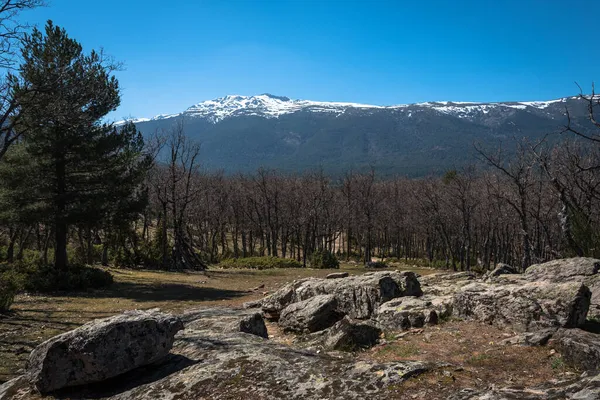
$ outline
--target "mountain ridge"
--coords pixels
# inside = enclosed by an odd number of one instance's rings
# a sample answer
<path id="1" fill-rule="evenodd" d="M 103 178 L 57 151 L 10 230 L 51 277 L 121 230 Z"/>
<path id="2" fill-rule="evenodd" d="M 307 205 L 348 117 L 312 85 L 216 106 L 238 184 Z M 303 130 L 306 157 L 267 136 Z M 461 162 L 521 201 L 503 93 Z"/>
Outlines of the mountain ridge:
<path id="1" fill-rule="evenodd" d="M 263 94 L 256 96 L 232 95 L 195 104 L 181 113 L 134 121 L 141 132 L 147 136 L 157 132 L 167 132 L 182 116 L 186 135 L 201 145 L 200 158 L 206 170 L 221 170 L 227 173 L 251 173 L 262 167 L 297 173 L 313 170 L 321 170 L 333 176 L 344 175 L 348 170 L 363 171 L 374 168 L 382 175 L 406 175 L 415 177 L 443 173 L 448 170 L 477 162 L 476 143 L 494 152 L 501 145 L 508 154 L 515 148 L 513 138 L 525 137 L 536 142 L 543 139 L 555 144 L 566 136 L 559 134 L 567 123 L 566 108 L 570 112 L 571 124 L 584 130 L 589 128 L 587 101 L 577 96 L 546 101 L 490 103 L 462 102 L 431 102 L 391 106 L 375 106 L 357 103 L 317 102 Z"/>
<path id="2" fill-rule="evenodd" d="M 183 116 L 198 118 L 206 118 L 215 124 L 226 118 L 240 114 L 261 116 L 267 118 L 276 118 L 282 115 L 304 110 L 319 112 L 344 113 L 347 109 L 380 110 L 399 110 L 415 108 L 429 108 L 447 114 L 454 114 L 465 117 L 474 112 L 488 112 L 490 108 L 501 107 L 524 109 L 530 107 L 541 110 L 548 108 L 551 104 L 565 103 L 569 100 L 578 100 L 579 96 L 562 97 L 557 99 L 540 101 L 473 102 L 459 101 L 432 101 L 417 103 L 389 105 L 378 105 L 349 102 L 318 101 L 297 99 L 265 93 L 258 95 L 249 96 L 243 95 L 229 95 L 196 103 L 180 113 L 170 114 L 162 114 L 149 118 L 132 118 L 132 122 L 137 123 Z M 115 122 L 120 125 L 127 120 Z"/>

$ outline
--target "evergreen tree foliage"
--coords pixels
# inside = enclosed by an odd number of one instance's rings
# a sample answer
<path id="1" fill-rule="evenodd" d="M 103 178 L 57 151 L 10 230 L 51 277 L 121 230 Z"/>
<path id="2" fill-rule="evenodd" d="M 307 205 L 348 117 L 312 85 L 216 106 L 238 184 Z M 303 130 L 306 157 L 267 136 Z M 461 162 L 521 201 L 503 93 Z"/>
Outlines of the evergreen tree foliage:
<path id="1" fill-rule="evenodd" d="M 23 223 L 42 222 L 52 227 L 55 238 L 55 267 L 59 272 L 67 267 L 67 238 L 69 226 L 75 225 L 89 229 L 119 227 L 135 218 L 146 202 L 142 183 L 151 160 L 143 154 L 143 138 L 132 123 L 118 128 L 102 120 L 120 104 L 119 84 L 112 74 L 112 68 L 97 51 L 85 54 L 80 44 L 68 36 L 66 32 L 49 21 L 43 33 L 36 29 L 25 38 L 22 52 L 23 62 L 20 68 L 19 83 L 15 89 L 16 96 L 22 96 L 29 106 L 21 112 L 21 124 L 27 132 L 25 139 L 8 154 L 0 171 L 4 184 L 3 200 L 7 206 L 9 217 Z"/>

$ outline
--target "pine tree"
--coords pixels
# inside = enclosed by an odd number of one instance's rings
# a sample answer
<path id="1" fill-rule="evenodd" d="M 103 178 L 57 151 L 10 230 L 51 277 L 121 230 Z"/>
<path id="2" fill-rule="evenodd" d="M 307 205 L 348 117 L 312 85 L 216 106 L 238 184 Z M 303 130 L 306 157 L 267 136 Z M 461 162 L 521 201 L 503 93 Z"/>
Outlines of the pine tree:
<path id="1" fill-rule="evenodd" d="M 105 227 L 126 221 L 143 208 L 145 198 L 141 185 L 150 160 L 143 155 L 143 139 L 132 123 L 119 128 L 102 121 L 105 116 L 120 104 L 119 84 L 102 56 L 94 51 L 86 55 L 78 42 L 68 36 L 65 30 L 55 26 L 49 20 L 44 34 L 36 29 L 25 38 L 22 53 L 24 61 L 20 68 L 20 82 L 15 90 L 30 106 L 23 110 L 21 123 L 27 131 L 25 141 L 6 157 L 6 164 L 0 172 L 5 184 L 4 201 L 12 207 L 12 215 L 21 221 L 42 221 L 52 227 L 55 238 L 55 266 L 58 272 L 67 268 L 67 243 L 69 226 Z"/>

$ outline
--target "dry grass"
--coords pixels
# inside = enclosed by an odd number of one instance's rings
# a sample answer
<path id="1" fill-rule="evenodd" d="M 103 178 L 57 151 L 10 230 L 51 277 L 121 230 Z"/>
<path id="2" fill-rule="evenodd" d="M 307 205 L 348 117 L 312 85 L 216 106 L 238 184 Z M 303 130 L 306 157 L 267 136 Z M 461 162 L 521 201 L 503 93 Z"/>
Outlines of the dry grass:
<path id="1" fill-rule="evenodd" d="M 548 347 L 531 347 L 499 345 L 498 342 L 515 334 L 492 326 L 471 321 L 452 321 L 436 326 L 429 326 L 422 329 L 413 330 L 399 338 L 360 354 L 361 358 L 372 359 L 380 361 L 421 360 L 436 362 L 447 362 L 449 366 L 414 378 L 394 390 L 392 398 L 425 399 L 443 399 L 463 388 L 486 388 L 491 385 L 504 386 L 535 386 L 572 373 Z M 387 334 L 388 339 L 394 335 Z"/>
<path id="2" fill-rule="evenodd" d="M 252 270 L 210 270 L 206 273 L 184 273 L 111 269 L 116 281 L 110 288 L 79 293 L 59 294 L 50 296 L 28 295 L 18 295 L 10 315 L 0 317 L 0 383 L 9 379 L 20 373 L 31 350 L 40 343 L 57 334 L 73 329 L 90 320 L 110 316 L 127 310 L 158 308 L 166 311 L 177 312 L 196 307 L 225 305 L 234 306 L 240 305 L 244 302 L 261 298 L 266 294 L 274 291 L 291 280 L 313 276 L 322 278 L 334 270 L 294 269 Z M 364 273 L 365 269 L 357 265 L 343 264 L 340 270 L 354 274 Z M 432 270 L 418 270 L 424 275 Z"/>

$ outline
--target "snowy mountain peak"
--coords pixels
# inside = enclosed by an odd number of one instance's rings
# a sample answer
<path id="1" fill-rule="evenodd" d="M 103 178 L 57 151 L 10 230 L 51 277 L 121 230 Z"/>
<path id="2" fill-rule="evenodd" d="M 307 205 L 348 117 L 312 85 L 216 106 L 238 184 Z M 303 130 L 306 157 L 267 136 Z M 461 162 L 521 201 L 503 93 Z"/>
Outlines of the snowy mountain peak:
<path id="1" fill-rule="evenodd" d="M 252 96 L 230 95 L 212 100 L 205 101 L 190 107 L 182 114 L 193 117 L 202 117 L 209 118 L 212 122 L 217 122 L 229 117 L 239 115 L 254 115 L 269 118 L 275 118 L 281 115 L 292 113 L 303 110 L 309 110 L 315 112 L 329 112 L 342 113 L 347 109 L 352 107 L 363 108 L 383 108 L 379 106 L 350 103 L 328 102 L 323 102 L 304 100 L 293 100 L 287 97 L 274 95 L 266 93 L 260 95 Z"/>
<path id="2" fill-rule="evenodd" d="M 265 93 L 256 96 L 229 95 L 215 99 L 201 102 L 193 105 L 183 112 L 176 114 L 162 114 L 150 119 L 146 118 L 134 119 L 134 123 L 165 119 L 180 116 L 196 118 L 204 118 L 215 123 L 234 116 L 258 116 L 266 118 L 277 118 L 282 115 L 303 111 L 323 113 L 343 114 L 350 109 L 359 109 L 364 111 L 385 109 L 406 112 L 408 117 L 413 116 L 413 111 L 417 112 L 429 109 L 440 113 L 454 116 L 460 118 L 472 118 L 500 109 L 507 111 L 511 109 L 520 110 L 543 110 L 556 103 L 563 103 L 570 99 L 577 99 L 577 97 L 565 98 L 547 101 L 515 102 L 489 103 L 444 101 L 418 103 L 407 105 L 384 106 L 354 103 L 338 102 L 325 102 L 305 100 L 297 100 Z"/>

